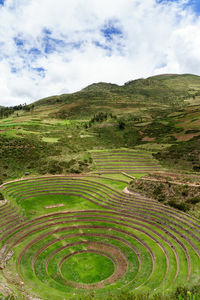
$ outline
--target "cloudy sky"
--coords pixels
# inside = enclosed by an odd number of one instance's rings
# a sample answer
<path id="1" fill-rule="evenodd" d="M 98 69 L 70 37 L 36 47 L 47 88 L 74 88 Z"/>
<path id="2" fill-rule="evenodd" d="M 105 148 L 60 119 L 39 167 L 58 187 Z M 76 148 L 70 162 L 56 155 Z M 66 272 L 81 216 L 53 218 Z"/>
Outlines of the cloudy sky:
<path id="1" fill-rule="evenodd" d="M 77 91 L 94 82 L 104 81 L 120 84 L 133 79 L 164 73 L 189 73 L 200 74 L 200 0 L 82 0 L 0 0 L 0 105 L 13 105 L 25 102 L 29 103 L 46 96 Z"/>

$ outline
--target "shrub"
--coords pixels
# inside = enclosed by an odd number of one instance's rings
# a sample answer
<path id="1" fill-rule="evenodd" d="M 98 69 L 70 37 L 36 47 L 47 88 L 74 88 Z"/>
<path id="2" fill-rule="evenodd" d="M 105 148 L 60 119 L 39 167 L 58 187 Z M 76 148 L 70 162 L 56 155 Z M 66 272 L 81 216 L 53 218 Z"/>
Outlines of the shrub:
<path id="1" fill-rule="evenodd" d="M 166 198 L 165 194 L 160 194 L 157 199 L 159 202 L 163 202 L 167 199 Z"/>
<path id="2" fill-rule="evenodd" d="M 195 165 L 194 167 L 193 165 L 193 170 L 196 172 L 200 172 L 200 165 Z"/>
<path id="3" fill-rule="evenodd" d="M 194 197 L 187 199 L 186 203 L 187 201 L 187 203 L 196 204 L 200 202 L 200 196 L 196 196 L 198 197 Z"/>
<path id="4" fill-rule="evenodd" d="M 178 300 L 180 297 L 180 295 L 183 299 L 187 299 L 188 297 L 188 289 L 185 287 L 178 287 L 175 292 L 174 294 L 176 298 L 177 297 Z"/>
<path id="5" fill-rule="evenodd" d="M 62 173 L 63 169 L 62 168 L 59 164 L 58 162 L 54 161 L 53 161 L 49 163 L 49 173 L 54 174 L 58 174 Z"/>
<path id="6" fill-rule="evenodd" d="M 159 196 L 161 193 L 164 186 L 162 185 L 164 184 L 159 184 L 161 185 L 156 186 L 153 192 L 154 197 L 155 196 Z"/>
<path id="7" fill-rule="evenodd" d="M 118 125 L 120 130 L 123 130 L 124 129 L 126 124 L 125 123 L 123 120 L 119 120 Z"/>
<path id="8" fill-rule="evenodd" d="M 184 190 L 183 192 L 182 190 L 182 196 L 184 196 L 184 197 L 188 196 L 188 190 Z"/>
<path id="9" fill-rule="evenodd" d="M 180 210 L 186 212 L 190 209 L 189 208 L 188 204 L 184 203 L 185 202 L 179 203 L 178 203 L 174 200 L 170 200 L 168 203 L 170 206 Z"/>

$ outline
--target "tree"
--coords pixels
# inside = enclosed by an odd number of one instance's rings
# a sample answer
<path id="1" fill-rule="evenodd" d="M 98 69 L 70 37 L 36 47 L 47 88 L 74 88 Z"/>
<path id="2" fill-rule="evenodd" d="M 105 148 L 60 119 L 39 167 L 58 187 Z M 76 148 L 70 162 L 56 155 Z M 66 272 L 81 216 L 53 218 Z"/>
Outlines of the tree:
<path id="1" fill-rule="evenodd" d="M 123 120 L 119 120 L 118 125 L 120 130 L 123 130 L 124 129 L 126 124 L 125 123 Z"/>

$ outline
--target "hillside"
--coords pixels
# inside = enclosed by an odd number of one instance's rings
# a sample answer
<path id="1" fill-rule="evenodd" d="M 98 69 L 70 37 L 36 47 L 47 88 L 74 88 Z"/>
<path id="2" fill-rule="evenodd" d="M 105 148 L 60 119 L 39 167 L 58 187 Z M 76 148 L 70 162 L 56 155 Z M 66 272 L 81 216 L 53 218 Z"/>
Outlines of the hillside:
<path id="1" fill-rule="evenodd" d="M 188 74 L 181 75 L 167 74 L 130 81 L 121 86 L 108 83 L 95 83 L 75 93 L 49 97 L 27 105 L 0 108 L 0 299 L 33 299 L 128 300 L 174 300 L 199 299 L 200 265 L 200 128 L 200 76 Z"/>
<path id="2" fill-rule="evenodd" d="M 95 149 L 127 147 L 153 151 L 156 159 L 160 160 L 163 166 L 173 168 L 175 163 L 179 170 L 184 169 L 189 171 L 198 172 L 200 167 L 199 155 L 200 119 L 200 77 L 195 75 L 172 75 L 168 74 L 130 81 L 122 86 L 105 83 L 93 84 L 74 94 L 51 97 L 39 100 L 29 106 L 20 105 L 12 108 L 3 108 L 2 112 L 6 112 L 6 117 L 0 118 L 0 141 L 1 145 L 0 178 L 4 180 L 21 176 L 26 173 L 37 174 L 68 172 L 74 171 L 79 172 L 92 168 L 92 160 L 88 151 Z"/>
<path id="3" fill-rule="evenodd" d="M 78 118 L 87 117 L 101 110 L 101 111 L 118 113 L 135 113 L 140 115 L 141 113 L 148 116 L 164 110 L 186 105 L 186 101 L 195 100 L 198 102 L 200 99 L 200 77 L 195 75 L 186 74 L 184 75 L 163 75 L 130 81 L 121 86 L 115 84 L 105 83 L 102 82 L 93 84 L 76 93 L 59 95 L 46 98 L 39 100 L 34 103 L 36 106 L 48 104 L 54 105 L 58 103 L 61 111 L 64 110 L 68 118 Z"/>

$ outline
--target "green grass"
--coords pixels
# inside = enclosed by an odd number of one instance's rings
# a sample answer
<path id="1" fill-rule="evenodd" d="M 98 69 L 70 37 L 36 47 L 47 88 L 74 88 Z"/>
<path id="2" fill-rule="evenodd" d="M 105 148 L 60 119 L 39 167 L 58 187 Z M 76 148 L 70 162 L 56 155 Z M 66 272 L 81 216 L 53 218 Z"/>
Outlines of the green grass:
<path id="1" fill-rule="evenodd" d="M 63 195 L 58 195 L 60 194 L 56 195 L 42 195 L 28 198 L 24 200 L 19 204 L 21 208 L 25 215 L 29 218 L 34 217 L 53 212 L 65 211 L 76 210 L 99 209 L 99 208 L 100 207 L 87 200 L 79 196 Z M 50 208 L 47 209 L 44 207 L 54 205 L 58 205 L 60 204 L 64 204 L 64 207 Z"/>
<path id="2" fill-rule="evenodd" d="M 112 275 L 114 271 L 114 267 L 113 263 L 110 259 L 105 256 L 100 254 L 87 252 L 88 253 L 79 253 L 68 258 L 62 265 L 61 272 L 64 278 L 70 281 L 75 281 L 75 282 L 87 284 L 94 283 L 101 281 Z"/>
<path id="3" fill-rule="evenodd" d="M 45 142 L 51 143 L 55 143 L 58 142 L 59 138 L 53 137 L 55 138 L 51 137 L 44 137 L 41 139 Z"/>
<path id="4" fill-rule="evenodd" d="M 56 121 L 56 123 L 54 124 L 59 125 L 70 125 L 71 123 L 71 121 L 69 120 L 62 120 L 60 121 Z"/>
<path id="5" fill-rule="evenodd" d="M 117 174 L 106 174 L 106 176 L 109 180 L 109 178 L 113 180 L 117 180 L 115 181 L 120 180 L 127 181 L 128 184 L 129 179 L 124 175 L 119 173 Z M 102 177 L 102 176 L 105 177 L 103 175 L 99 175 Z"/>
<path id="6" fill-rule="evenodd" d="M 32 112 L 19 111 L 0 121 L 0 180 L 7 181 L 15 178 L 54 174 L 84 173 L 86 177 L 74 178 L 54 177 L 35 179 L 7 184 L 2 192 L 11 205 L 9 212 L 0 215 L 0 230 L 1 246 L 6 243 L 14 251 L 14 255 L 8 262 L 5 270 L 9 285 L 19 299 L 22 289 L 24 296 L 28 297 L 57 300 L 84 297 L 91 292 L 69 283 L 86 284 L 98 283 L 104 280 L 103 286 L 90 290 L 100 299 L 105 299 L 114 292 L 117 297 L 121 292 L 170 294 L 179 286 L 192 286 L 198 283 L 200 277 L 198 252 L 199 246 L 199 221 L 151 199 L 121 193 L 131 180 L 120 172 L 123 171 L 137 178 L 155 171 L 154 165 L 148 169 L 144 168 L 153 162 L 158 166 L 158 161 L 152 155 L 159 159 L 163 166 L 157 168 L 165 172 L 167 168 L 178 169 L 197 170 L 199 165 L 199 137 L 192 138 L 192 134 L 199 135 L 199 102 L 200 81 L 199 77 L 188 74 L 180 76 L 175 74 L 157 76 L 146 79 L 134 80 L 122 86 L 104 83 L 94 84 L 74 94 L 50 97 L 39 101 Z M 127 260 L 127 271 L 111 284 L 106 281 L 119 264 L 116 257 L 116 248 Z M 184 137 L 190 138 L 189 142 L 179 142 Z M 105 117 L 102 122 L 97 120 L 101 114 Z M 99 245 L 98 254 L 94 245 Z M 64 258 L 64 262 L 59 269 L 59 264 Z M 107 174 L 110 168 L 113 173 Z M 25 282 L 21 289 L 21 281 Z M 58 207 L 59 203 L 65 206 Z"/>
<path id="7" fill-rule="evenodd" d="M 73 294 L 75 290 L 80 296 L 84 291 L 79 284 L 98 284 L 105 279 L 105 285 L 94 288 L 95 292 L 102 299 L 112 291 L 121 291 L 148 292 L 152 293 L 165 291 L 169 293 L 185 283 L 189 274 L 189 267 L 191 272 L 188 282 L 194 286 L 200 277 L 199 267 L 199 259 L 197 252 L 199 245 L 196 231 L 199 227 L 199 222 L 187 216 L 177 212 L 150 199 L 148 201 L 122 194 L 122 190 L 127 184 L 126 182 L 96 177 L 92 178 L 48 177 L 10 183 L 5 186 L 4 194 L 13 204 L 17 204 L 28 218 L 26 222 L 19 223 L 12 229 L 8 229 L 9 235 L 3 234 L 3 243 L 7 243 L 15 252 L 14 256 L 8 264 L 8 271 L 18 260 L 16 272 L 21 276 L 27 287 L 44 299 L 63 299 Z M 122 260 L 125 272 L 110 284 L 106 283 L 107 278 L 113 274 Z M 64 203 L 66 207 L 45 209 L 45 205 L 54 205 Z M 190 232 L 191 225 L 193 221 L 194 234 Z M 72 192 L 81 196 L 69 195 Z M 62 191 L 67 195 L 58 195 Z M 106 205 L 102 210 L 101 204 Z M 52 191 L 56 195 L 51 195 Z M 83 198 L 87 195 L 87 199 Z M 78 286 L 74 286 L 77 282 Z"/>
<path id="8" fill-rule="evenodd" d="M 101 176 L 99 177 L 88 177 L 88 179 L 93 181 L 105 184 L 110 187 L 111 187 L 116 190 L 121 191 L 128 185 L 128 180 L 127 182 L 123 182 L 107 178 L 101 178 Z"/>
<path id="9" fill-rule="evenodd" d="M 130 175 L 136 178 L 140 178 L 143 177 L 149 173 L 139 173 L 141 174 L 134 173 L 130 173 Z"/>
<path id="10" fill-rule="evenodd" d="M 124 172 L 129 174 L 132 173 L 138 173 L 142 172 L 142 174 L 146 173 L 160 170 L 160 167 L 156 160 L 152 158 L 151 152 L 128 149 L 115 149 L 103 151 L 95 151 L 91 153 L 96 169 L 94 172 L 99 174 L 120 173 Z"/>

